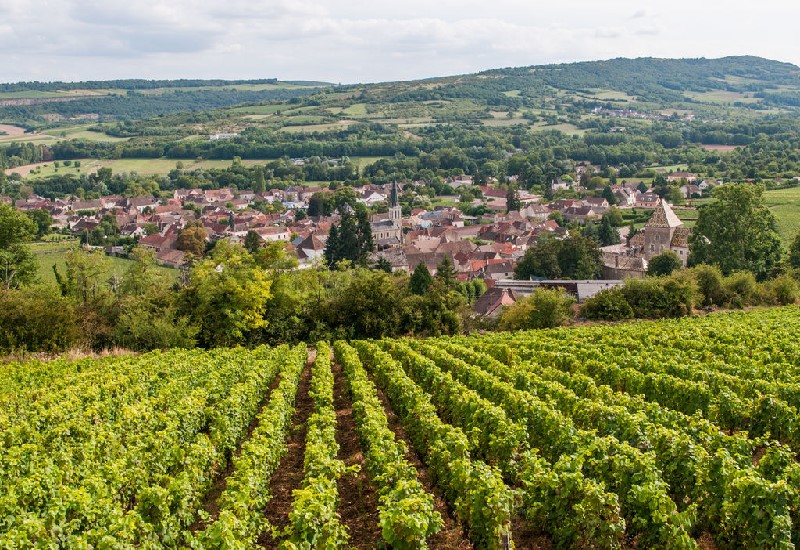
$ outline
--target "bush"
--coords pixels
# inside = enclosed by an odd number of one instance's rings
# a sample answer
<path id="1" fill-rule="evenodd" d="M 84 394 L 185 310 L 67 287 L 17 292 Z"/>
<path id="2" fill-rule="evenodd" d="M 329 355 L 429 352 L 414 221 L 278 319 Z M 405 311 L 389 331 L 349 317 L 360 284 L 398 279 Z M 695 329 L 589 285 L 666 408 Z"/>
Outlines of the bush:
<path id="1" fill-rule="evenodd" d="M 682 265 L 680 257 L 673 250 L 667 250 L 653 257 L 649 262 L 647 274 L 650 276 L 669 276 L 674 272 L 681 269 Z"/>
<path id="2" fill-rule="evenodd" d="M 498 325 L 499 330 L 516 330 L 544 328 L 550 328 L 563 325 L 571 318 L 572 312 L 571 308 L 575 301 L 571 296 L 559 289 L 537 289 L 529 296 L 521 299 L 504 311 L 500 318 Z"/>
<path id="3" fill-rule="evenodd" d="M 788 275 L 782 275 L 770 281 L 767 285 L 768 291 L 774 303 L 781 305 L 788 305 L 796 302 L 798 295 L 798 283 L 794 278 Z"/>
<path id="4" fill-rule="evenodd" d="M 612 288 L 614 289 L 603 290 L 585 301 L 581 309 L 581 315 L 588 319 L 595 320 L 618 321 L 633 318 L 633 310 L 624 295 L 621 288 Z"/>
<path id="5" fill-rule="evenodd" d="M 723 288 L 725 304 L 729 307 L 736 308 L 741 308 L 748 305 L 756 305 L 762 302 L 761 295 L 761 291 L 754 275 L 748 271 L 742 271 L 731 274 L 723 280 Z"/>
<path id="6" fill-rule="evenodd" d="M 724 304 L 725 294 L 723 287 L 723 276 L 718 266 L 714 266 L 702 264 L 692 268 L 691 272 L 696 282 L 700 299 L 700 305 L 707 307 L 714 305 L 720 306 Z"/>
<path id="7" fill-rule="evenodd" d="M 59 295 L 51 289 L 35 287 L 18 290 L 8 290 L 0 291 L 0 335 L 0 349 L 7 351 L 15 351 L 22 350 L 55 352 L 67 350 L 79 343 L 81 332 L 76 321 L 79 318 L 71 301 Z"/>
<path id="8" fill-rule="evenodd" d="M 628 279 L 622 289 L 622 293 L 637 318 L 672 318 L 691 315 L 693 307 L 696 290 L 694 282 L 689 276 L 679 276 L 639 279 Z"/>

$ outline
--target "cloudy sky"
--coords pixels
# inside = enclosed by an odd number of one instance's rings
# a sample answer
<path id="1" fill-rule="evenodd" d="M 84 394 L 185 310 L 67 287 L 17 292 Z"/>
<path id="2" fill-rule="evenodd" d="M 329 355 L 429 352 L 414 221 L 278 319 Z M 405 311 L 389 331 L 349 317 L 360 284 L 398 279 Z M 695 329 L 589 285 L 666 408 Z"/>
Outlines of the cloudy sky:
<path id="1" fill-rule="evenodd" d="M 399 3 L 376 0 L 0 0 L 0 82 L 129 78 L 278 78 L 282 80 L 318 80 L 346 83 L 400 80 L 466 73 L 492 68 L 620 57 L 713 57 L 748 54 L 800 64 L 800 41 L 797 37 L 800 4 L 795 0 L 727 1 L 695 0 L 560 0 L 545 2 L 514 0 L 405 0 Z"/>

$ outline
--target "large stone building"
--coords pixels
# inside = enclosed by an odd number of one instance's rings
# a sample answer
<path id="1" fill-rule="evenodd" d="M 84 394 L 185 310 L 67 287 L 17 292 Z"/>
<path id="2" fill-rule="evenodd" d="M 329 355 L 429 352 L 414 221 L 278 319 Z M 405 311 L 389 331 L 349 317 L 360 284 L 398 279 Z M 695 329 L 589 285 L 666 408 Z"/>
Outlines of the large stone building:
<path id="1" fill-rule="evenodd" d="M 662 200 L 656 208 L 644 228 L 630 240 L 631 256 L 642 257 L 648 261 L 653 257 L 667 250 L 673 250 L 679 257 L 683 265 L 687 264 L 689 251 L 688 244 L 689 229 L 684 227 L 682 222 L 673 211 L 669 204 Z"/>

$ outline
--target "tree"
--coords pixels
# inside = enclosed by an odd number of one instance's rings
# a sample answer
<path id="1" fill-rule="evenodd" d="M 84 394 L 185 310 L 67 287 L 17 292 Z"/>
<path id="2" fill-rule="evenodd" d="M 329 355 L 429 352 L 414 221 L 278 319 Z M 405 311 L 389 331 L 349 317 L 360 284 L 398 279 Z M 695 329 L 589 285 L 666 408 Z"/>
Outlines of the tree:
<path id="1" fill-rule="evenodd" d="M 418 295 L 424 295 L 427 291 L 429 287 L 433 284 L 434 280 L 427 267 L 424 262 L 420 262 L 416 267 L 409 280 L 409 288 L 412 293 Z"/>
<path id="2" fill-rule="evenodd" d="M 795 237 L 790 247 L 789 254 L 789 261 L 790 265 L 794 268 L 800 268 L 800 232 Z"/>
<path id="3" fill-rule="evenodd" d="M 243 245 L 246 250 L 252 254 L 253 254 L 263 245 L 263 241 L 259 235 L 255 231 L 250 230 L 246 234 Z"/>
<path id="4" fill-rule="evenodd" d="M 610 218 L 604 215 L 601 220 L 598 232 L 598 240 L 602 246 L 607 246 L 621 243 L 620 242 L 619 232 L 612 224 Z"/>
<path id="5" fill-rule="evenodd" d="M 449 255 L 445 255 L 441 261 L 437 266 L 437 270 L 435 279 L 443 284 L 445 288 L 450 289 L 454 288 L 456 281 L 456 271 L 452 260 Z"/>
<path id="6" fill-rule="evenodd" d="M 29 210 L 24 213 L 37 225 L 36 238 L 40 239 L 44 236 L 50 233 L 51 226 L 53 225 L 53 218 L 47 210 Z"/>
<path id="7" fill-rule="evenodd" d="M 518 262 L 514 270 L 514 278 L 523 280 L 536 277 L 551 279 L 594 279 L 599 275 L 602 266 L 598 244 L 595 240 L 579 235 L 574 235 L 562 240 L 549 237 L 540 238 L 534 247 L 529 248 L 524 255 Z"/>
<path id="8" fill-rule="evenodd" d="M 324 253 L 325 261 L 331 269 L 340 261 L 347 260 L 359 266 L 366 266 L 369 255 L 374 248 L 367 210 L 360 204 L 354 216 L 349 207 L 342 207 L 339 226 L 333 225 L 329 234 Z"/>
<path id="9" fill-rule="evenodd" d="M 507 208 L 506 212 L 519 211 L 522 206 L 518 190 L 512 187 L 508 191 L 506 195 L 506 199 L 507 203 L 506 208 Z"/>
<path id="10" fill-rule="evenodd" d="M 206 259 L 196 264 L 191 270 L 189 283 L 182 293 L 182 311 L 192 319 L 194 325 L 199 327 L 199 340 L 205 347 L 242 345 L 252 332 L 267 325 L 264 316 L 267 302 L 271 295 L 270 290 L 271 283 L 266 272 L 258 266 L 252 256 L 240 246 L 220 240 Z"/>
<path id="11" fill-rule="evenodd" d="M 498 325 L 501 330 L 517 330 L 545 328 L 551 328 L 565 324 L 571 317 L 571 308 L 576 300 L 560 289 L 536 289 L 531 295 L 520 299 L 501 314 Z"/>
<path id="12" fill-rule="evenodd" d="M 665 250 L 665 251 L 655 256 L 649 261 L 647 274 L 651 276 L 667 276 L 678 270 L 683 266 L 678 254 L 671 250 Z"/>
<path id="13" fill-rule="evenodd" d="M 750 271 L 760 280 L 766 279 L 777 267 L 781 259 L 782 251 L 780 238 L 777 232 L 775 217 L 765 204 L 763 194 L 765 188 L 752 184 L 730 184 L 715 188 L 714 195 L 716 201 L 700 209 L 697 222 L 689 239 L 690 262 L 694 264 L 706 263 L 719 266 L 724 275 L 743 270 Z"/>
<path id="14" fill-rule="evenodd" d="M 601 196 L 607 200 L 610 206 L 614 206 L 619 202 L 617 197 L 614 194 L 610 186 L 611 185 L 606 185 L 603 189 Z"/>
<path id="15" fill-rule="evenodd" d="M 176 248 L 199 257 L 202 256 L 205 250 L 207 233 L 202 223 L 198 221 L 194 221 L 187 224 L 179 233 L 176 242 Z"/>
<path id="16" fill-rule="evenodd" d="M 37 232 L 37 226 L 29 217 L 17 211 L 13 207 L 0 203 L 0 279 L 3 287 L 7 289 L 20 287 L 31 283 L 36 279 L 37 267 L 35 259 L 27 244 Z"/>

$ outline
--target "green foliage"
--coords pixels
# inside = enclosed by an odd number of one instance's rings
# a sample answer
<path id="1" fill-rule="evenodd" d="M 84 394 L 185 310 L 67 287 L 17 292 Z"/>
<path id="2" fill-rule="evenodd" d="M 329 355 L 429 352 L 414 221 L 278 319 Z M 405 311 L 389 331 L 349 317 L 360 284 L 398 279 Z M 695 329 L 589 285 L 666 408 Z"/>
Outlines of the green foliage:
<path id="1" fill-rule="evenodd" d="M 674 272 L 682 268 L 682 263 L 678 254 L 671 250 L 665 250 L 665 251 L 651 258 L 648 264 L 647 274 L 650 276 L 669 276 Z"/>
<path id="2" fill-rule="evenodd" d="M 613 321 L 620 321 L 633 318 L 634 313 L 621 288 L 614 288 L 602 290 L 584 302 L 580 310 L 582 316 L 588 319 L 594 320 Z"/>
<path id="3" fill-rule="evenodd" d="M 694 267 L 691 270 L 697 284 L 700 301 L 700 305 L 707 307 L 714 305 L 723 305 L 725 294 L 723 286 L 723 277 L 719 267 L 701 264 Z"/>
<path id="4" fill-rule="evenodd" d="M 332 225 L 324 252 L 325 261 L 330 268 L 335 267 L 339 262 L 348 261 L 355 265 L 366 266 L 369 254 L 373 251 L 374 245 L 367 211 L 361 204 L 353 214 L 347 206 L 339 209 L 341 216 L 339 225 Z"/>
<path id="5" fill-rule="evenodd" d="M 563 325 L 572 318 L 572 306 L 576 301 L 561 289 L 536 289 L 530 296 L 519 299 L 516 303 L 504 310 L 499 320 L 498 326 L 499 330 L 516 330 L 550 328 Z"/>
<path id="6" fill-rule="evenodd" d="M 528 279 L 534 277 L 540 277 L 550 279 L 594 279 L 600 274 L 601 268 L 600 251 L 595 240 L 576 234 L 561 240 L 553 238 L 544 237 L 539 240 L 534 247 L 528 249 L 514 268 L 514 279 Z"/>
<path id="7" fill-rule="evenodd" d="M 409 288 L 412 293 L 418 295 L 424 295 L 428 289 L 433 283 L 433 279 L 425 263 L 426 262 L 420 262 L 415 268 L 409 280 Z"/>
<path id="8" fill-rule="evenodd" d="M 331 371 L 330 346 L 325 342 L 318 342 L 316 358 L 313 367 L 309 393 L 314 402 L 314 411 L 308 420 L 304 458 L 304 476 L 301 488 L 293 490 L 293 505 L 289 517 L 288 538 L 281 543 L 280 548 L 295 550 L 319 548 L 337 548 L 346 546 L 349 539 L 346 527 L 342 525 L 337 509 L 339 502 L 337 481 L 346 471 L 345 463 L 336 458 L 340 448 L 336 440 L 337 415 L 333 405 L 334 378 Z"/>
<path id="9" fill-rule="evenodd" d="M 797 282 L 793 277 L 784 274 L 777 277 L 767 283 L 769 291 L 773 298 L 774 302 L 779 305 L 787 305 L 794 304 L 797 300 L 800 290 Z"/>
<path id="10" fill-rule="evenodd" d="M 53 218 L 47 210 L 29 210 L 24 213 L 35 223 L 37 228 L 36 233 L 36 238 L 39 239 L 50 233 L 51 228 L 54 222 Z"/>
<path id="11" fill-rule="evenodd" d="M 438 265 L 437 264 L 435 279 L 443 284 L 445 288 L 450 289 L 455 288 L 457 273 L 452 258 L 446 254 Z"/>
<path id="12" fill-rule="evenodd" d="M 426 539 L 440 530 L 443 525 L 442 519 L 435 507 L 432 495 L 426 492 L 417 478 L 416 471 L 405 459 L 407 450 L 405 444 L 397 439 L 388 426 L 388 422 L 382 403 L 378 398 L 375 385 L 370 381 L 354 349 L 342 341 L 337 341 L 334 345 L 337 360 L 342 366 L 353 401 L 353 411 L 360 440 L 364 449 L 365 465 L 371 478 L 376 485 L 380 501 L 379 514 L 383 538 L 386 543 L 399 550 L 427 548 Z"/>
<path id="13" fill-rule="evenodd" d="M 620 239 L 619 232 L 612 222 L 611 218 L 604 215 L 601 220 L 598 230 L 598 239 L 601 246 L 607 246 L 621 243 Z"/>
<path id="14" fill-rule="evenodd" d="M 635 318 L 665 318 L 686 316 L 692 314 L 697 288 L 690 277 L 677 275 L 670 277 L 649 277 L 645 279 L 627 279 L 622 288 L 622 293 L 632 310 Z"/>
<path id="15" fill-rule="evenodd" d="M 26 244 L 37 234 L 37 225 L 27 216 L 18 212 L 11 206 L 4 204 L 0 204 L 0 283 L 4 289 L 18 288 L 33 283 L 36 277 L 36 265 L 34 257 Z"/>
<path id="16" fill-rule="evenodd" d="M 206 240 L 208 237 L 206 230 L 201 222 L 197 221 L 188 223 L 179 233 L 176 240 L 176 248 L 200 258 L 204 253 L 206 248 Z"/>
<path id="17" fill-rule="evenodd" d="M 714 195 L 716 201 L 701 208 L 698 219 L 689 241 L 691 253 L 690 260 L 693 264 L 705 263 L 718 265 L 725 276 L 740 270 L 751 271 L 760 281 L 771 275 L 780 262 L 782 251 L 781 242 L 776 230 L 776 222 L 773 214 L 765 205 L 763 195 L 764 187 L 748 184 L 730 184 L 715 188 Z"/>
<path id="18" fill-rule="evenodd" d="M 0 349 L 6 352 L 21 350 L 55 352 L 64 351 L 81 342 L 83 337 L 77 321 L 77 313 L 72 302 L 47 288 L 28 288 L 20 289 L 0 290 L 0 324 L 3 328 L 0 332 Z"/>
<path id="19" fill-rule="evenodd" d="M 192 268 L 188 285 L 182 292 L 182 313 L 190 317 L 193 324 L 199 327 L 199 339 L 202 344 L 209 347 L 233 345 L 243 342 L 252 332 L 267 325 L 264 316 L 267 300 L 271 297 L 270 289 L 271 283 L 266 273 L 258 267 L 252 257 L 242 248 L 220 240 L 209 256 Z"/>
<path id="20" fill-rule="evenodd" d="M 800 232 L 794 239 L 791 244 L 789 252 L 789 263 L 794 269 L 800 268 Z"/>

